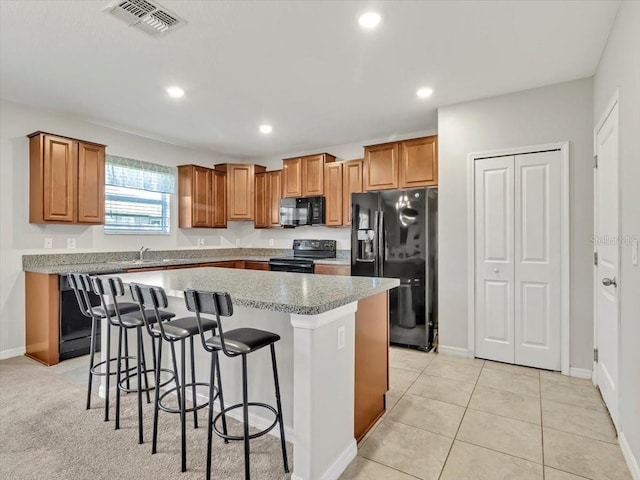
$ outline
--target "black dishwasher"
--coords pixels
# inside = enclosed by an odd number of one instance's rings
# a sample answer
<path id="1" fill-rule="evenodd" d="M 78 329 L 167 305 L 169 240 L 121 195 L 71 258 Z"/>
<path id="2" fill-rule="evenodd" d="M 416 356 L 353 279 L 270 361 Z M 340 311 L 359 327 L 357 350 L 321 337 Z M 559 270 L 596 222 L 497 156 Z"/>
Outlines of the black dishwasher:
<path id="1" fill-rule="evenodd" d="M 60 361 L 84 355 L 90 353 L 91 339 L 91 319 L 83 315 L 79 308 L 75 293 L 69 283 L 67 275 L 59 275 L 59 293 L 60 297 L 59 320 L 59 359 Z M 89 295 L 92 306 L 97 306 L 100 302 L 99 297 L 90 291 Z M 96 344 L 96 351 L 100 351 L 100 325 L 98 325 Z"/>

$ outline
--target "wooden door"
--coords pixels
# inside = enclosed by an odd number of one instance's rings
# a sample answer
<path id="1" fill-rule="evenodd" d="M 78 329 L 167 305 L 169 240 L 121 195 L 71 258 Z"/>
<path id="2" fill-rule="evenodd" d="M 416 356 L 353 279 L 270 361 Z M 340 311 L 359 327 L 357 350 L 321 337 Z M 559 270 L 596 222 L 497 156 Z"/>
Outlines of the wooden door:
<path id="1" fill-rule="evenodd" d="M 324 153 L 319 155 L 308 156 L 303 158 L 302 167 L 302 184 L 303 196 L 323 196 L 325 191 L 324 184 L 324 175 L 325 157 Z"/>
<path id="2" fill-rule="evenodd" d="M 437 185 L 437 135 L 428 137 L 409 140 L 401 142 L 400 147 L 400 164 L 399 168 L 400 182 L 400 188 L 412 188 Z"/>
<path id="3" fill-rule="evenodd" d="M 282 170 L 267 172 L 267 227 L 280 227 L 280 201 L 282 197 Z"/>
<path id="4" fill-rule="evenodd" d="M 561 370 L 561 210 L 561 153 L 557 150 L 515 156 L 514 203 L 514 241 L 515 279 L 514 283 L 515 327 L 515 364 L 552 370 Z"/>
<path id="5" fill-rule="evenodd" d="M 395 189 L 399 188 L 399 146 L 396 142 L 365 147 L 364 170 L 364 191 L 390 189 Z"/>
<path id="6" fill-rule="evenodd" d="M 191 197 L 192 219 L 192 227 L 196 227 L 205 228 L 213 226 L 213 177 L 211 169 L 197 166 L 192 166 L 192 192 Z"/>
<path id="7" fill-rule="evenodd" d="M 81 142 L 78 145 L 78 157 L 77 204 L 78 211 L 77 222 L 84 223 L 100 224 L 104 223 L 104 213 L 105 199 L 104 195 L 105 181 L 105 146 Z"/>
<path id="8" fill-rule="evenodd" d="M 302 158 L 297 158 L 293 159 L 289 159 L 283 160 L 283 173 L 282 175 L 283 197 L 299 197 L 303 196 L 302 185 Z"/>
<path id="9" fill-rule="evenodd" d="M 44 221 L 51 221 L 74 222 L 76 218 L 76 198 L 77 160 L 78 144 L 74 140 L 48 135 L 44 135 L 43 183 Z"/>
<path id="10" fill-rule="evenodd" d="M 618 132 L 618 106 L 617 101 L 607 116 L 596 131 L 596 149 L 598 165 L 596 169 L 595 238 L 600 241 L 596 242 L 597 264 L 595 268 L 595 344 L 598 351 L 598 357 L 595 368 L 596 380 L 615 426 L 619 430 L 619 369 L 618 364 L 620 339 L 619 324 L 619 300 L 618 283 L 620 279 L 619 209 L 618 174 L 619 151 Z"/>
<path id="11" fill-rule="evenodd" d="M 475 277 L 475 352 L 477 357 L 509 363 L 514 363 L 514 188 L 513 156 L 475 160 Z"/>
<path id="12" fill-rule="evenodd" d="M 325 165 L 324 180 L 326 186 L 325 205 L 325 222 L 327 226 L 342 226 L 343 222 L 343 163 L 329 163 Z"/>
<path id="13" fill-rule="evenodd" d="M 227 175 L 227 216 L 228 220 L 252 220 L 254 215 L 253 209 L 254 207 L 254 165 L 246 164 L 228 164 Z"/>
<path id="14" fill-rule="evenodd" d="M 343 225 L 351 225 L 351 193 L 361 193 L 363 190 L 363 160 L 353 160 L 344 162 L 343 163 Z"/>
<path id="15" fill-rule="evenodd" d="M 213 196 L 213 228 L 227 228 L 227 197 L 226 192 L 227 186 L 226 173 L 218 170 L 212 170 Z"/>
<path id="16" fill-rule="evenodd" d="M 255 174 L 255 201 L 254 228 L 266 228 L 268 225 L 267 211 L 268 207 L 267 192 L 267 172 Z"/>

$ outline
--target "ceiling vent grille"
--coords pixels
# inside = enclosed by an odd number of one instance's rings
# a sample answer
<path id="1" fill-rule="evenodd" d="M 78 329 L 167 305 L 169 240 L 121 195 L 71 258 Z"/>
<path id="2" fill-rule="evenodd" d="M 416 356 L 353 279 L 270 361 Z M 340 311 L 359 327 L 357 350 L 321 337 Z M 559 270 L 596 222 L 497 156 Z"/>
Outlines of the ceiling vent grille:
<path id="1" fill-rule="evenodd" d="M 107 6 L 104 11 L 127 23 L 130 27 L 135 28 L 152 36 L 162 36 L 174 29 L 186 24 L 186 21 L 167 9 L 154 2 L 146 0 L 117 0 Z"/>

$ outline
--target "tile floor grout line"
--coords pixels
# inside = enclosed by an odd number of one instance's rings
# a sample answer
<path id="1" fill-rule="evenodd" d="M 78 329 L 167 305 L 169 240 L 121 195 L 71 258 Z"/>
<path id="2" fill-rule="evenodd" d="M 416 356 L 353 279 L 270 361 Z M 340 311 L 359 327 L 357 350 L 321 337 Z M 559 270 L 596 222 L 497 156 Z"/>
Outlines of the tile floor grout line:
<path id="1" fill-rule="evenodd" d="M 518 421 L 529 424 L 539 426 L 541 426 L 541 423 L 538 423 L 532 422 L 518 418 L 511 417 L 497 413 L 492 412 L 468 406 L 467 408 L 474 411 L 478 412 L 497 416 L 501 418 Z"/>
<path id="2" fill-rule="evenodd" d="M 465 444 L 484 449 L 500 454 L 510 457 L 525 461 L 534 464 L 539 465 L 544 468 L 545 465 L 537 461 L 526 458 L 508 453 L 483 445 L 479 445 L 468 440 L 455 439 L 458 441 Z M 554 466 L 549 468 L 555 468 Z M 569 473 L 571 472 L 566 472 Z"/>
<path id="3" fill-rule="evenodd" d="M 619 443 L 611 442 L 588 436 L 583 434 L 571 432 L 557 428 L 552 427 L 544 425 L 542 425 L 543 429 L 547 429 L 562 433 L 576 436 L 590 440 L 591 440 L 603 443 L 609 445 L 614 445 L 619 446 Z"/>
<path id="4" fill-rule="evenodd" d="M 460 429 L 465 417 L 469 407 L 468 406 L 474 393 L 478 383 L 481 374 L 484 367 L 485 363 L 483 363 L 479 373 L 474 384 L 474 387 L 469 398 L 466 403 L 465 409 L 459 423 L 446 456 L 444 461 L 439 475 L 438 476 L 438 480 L 442 479 L 441 478 L 449 458 L 450 454 L 457 439 Z"/>
<path id="5" fill-rule="evenodd" d="M 404 475 L 406 475 L 420 480 L 420 477 L 418 477 L 414 475 L 399 469 L 370 458 L 362 456 L 361 458 L 363 458 L 367 460 L 382 466 L 396 471 Z"/>

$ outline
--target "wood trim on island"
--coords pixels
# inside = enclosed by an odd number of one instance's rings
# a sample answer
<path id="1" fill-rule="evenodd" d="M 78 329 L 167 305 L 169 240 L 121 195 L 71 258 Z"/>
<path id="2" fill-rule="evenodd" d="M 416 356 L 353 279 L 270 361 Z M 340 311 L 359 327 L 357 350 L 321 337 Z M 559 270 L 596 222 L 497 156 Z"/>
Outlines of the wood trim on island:
<path id="1" fill-rule="evenodd" d="M 50 366 L 59 363 L 59 292 L 58 275 L 26 272 L 25 279 L 26 300 L 25 305 L 25 335 L 26 351 L 25 355 L 45 365 Z"/>

